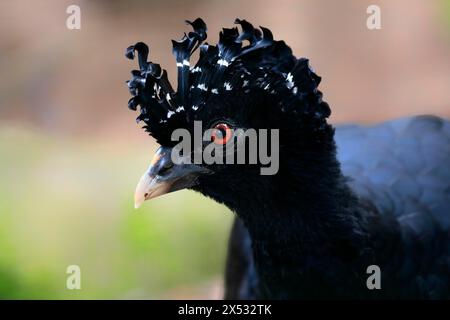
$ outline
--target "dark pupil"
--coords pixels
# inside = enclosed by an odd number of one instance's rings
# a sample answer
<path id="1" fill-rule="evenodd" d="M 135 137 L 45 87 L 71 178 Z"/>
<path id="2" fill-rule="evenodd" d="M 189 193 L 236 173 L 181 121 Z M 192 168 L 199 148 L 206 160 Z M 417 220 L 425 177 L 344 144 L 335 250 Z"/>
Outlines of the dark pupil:
<path id="1" fill-rule="evenodd" d="M 221 139 L 225 138 L 226 134 L 226 130 L 222 128 L 219 128 L 217 134 L 217 138 Z"/>

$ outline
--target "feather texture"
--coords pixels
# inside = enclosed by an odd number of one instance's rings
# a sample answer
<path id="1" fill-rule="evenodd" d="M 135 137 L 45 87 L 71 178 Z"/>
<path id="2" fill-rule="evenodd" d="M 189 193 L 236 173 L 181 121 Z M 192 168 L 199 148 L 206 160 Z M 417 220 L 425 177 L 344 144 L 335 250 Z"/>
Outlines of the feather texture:
<path id="1" fill-rule="evenodd" d="M 144 121 L 146 130 L 157 139 L 160 144 L 171 145 L 170 134 L 174 129 L 189 126 L 196 113 L 201 113 L 211 99 L 217 96 L 225 96 L 229 93 L 244 93 L 251 96 L 259 94 L 259 89 L 283 97 L 278 106 L 285 112 L 297 116 L 308 115 L 316 119 L 318 123 L 323 123 L 330 113 L 328 105 L 322 101 L 322 94 L 317 89 L 321 79 L 311 70 L 307 59 L 297 59 L 284 41 L 275 41 L 270 30 L 263 27 L 256 29 L 247 21 L 236 19 L 235 23 L 241 25 L 242 33 L 236 28 L 225 28 L 220 32 L 217 46 L 204 43 L 207 37 L 205 24 L 202 19 L 198 18 L 192 22 L 186 22 L 194 28 L 179 41 L 172 41 L 178 72 L 177 92 L 173 91 L 167 77 L 167 73 L 157 64 L 148 61 L 149 47 L 141 42 L 127 48 L 126 57 L 133 60 L 137 51 L 140 70 L 132 71 L 132 78 L 128 83 L 132 97 L 128 104 L 130 109 L 135 110 L 141 106 L 137 121 Z M 196 48 L 200 48 L 199 60 L 193 66 L 190 58 Z"/>

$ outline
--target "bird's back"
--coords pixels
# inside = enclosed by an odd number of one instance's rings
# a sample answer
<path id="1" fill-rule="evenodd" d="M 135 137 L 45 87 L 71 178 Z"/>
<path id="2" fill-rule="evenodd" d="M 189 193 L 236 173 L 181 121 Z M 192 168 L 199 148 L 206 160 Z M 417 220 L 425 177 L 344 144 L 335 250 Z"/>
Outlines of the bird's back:
<path id="1" fill-rule="evenodd" d="M 418 116 L 386 122 L 372 127 L 352 126 L 337 127 L 335 138 L 337 145 L 338 158 L 344 175 L 349 178 L 349 184 L 357 195 L 369 201 L 384 215 L 393 215 L 398 221 L 402 242 L 389 262 L 392 267 L 391 273 L 400 278 L 407 279 L 401 286 L 405 288 L 401 296 L 436 298 L 450 297 L 450 122 L 434 116 Z"/>
<path id="2" fill-rule="evenodd" d="M 434 116 L 417 116 L 385 122 L 381 124 L 369 127 L 357 126 L 341 126 L 336 129 L 335 138 L 337 146 L 337 155 L 342 167 L 343 174 L 350 178 L 349 184 L 357 194 L 371 201 L 381 213 L 391 213 L 397 216 L 399 220 L 417 212 L 428 212 L 435 221 L 443 228 L 448 230 L 450 226 L 450 122 Z"/>
<path id="3" fill-rule="evenodd" d="M 450 126 L 450 122 L 434 116 L 417 116 L 385 122 L 374 126 L 337 126 L 335 136 L 338 159 L 350 186 L 357 195 L 369 201 L 384 215 L 392 215 L 398 220 L 403 238 L 402 249 L 395 272 L 406 279 L 412 278 L 410 292 L 411 296 L 436 297 L 450 297 Z M 237 218 L 231 234 L 226 276 L 226 298 L 254 298 L 255 276 L 251 254 L 251 242 L 243 224 Z"/>

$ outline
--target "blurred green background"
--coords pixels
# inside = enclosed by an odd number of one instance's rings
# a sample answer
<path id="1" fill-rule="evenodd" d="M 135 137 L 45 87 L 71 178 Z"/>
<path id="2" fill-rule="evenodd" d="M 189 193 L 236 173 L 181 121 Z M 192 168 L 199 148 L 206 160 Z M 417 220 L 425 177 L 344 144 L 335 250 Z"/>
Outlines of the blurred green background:
<path id="1" fill-rule="evenodd" d="M 127 110 L 128 91 L 124 82 L 136 64 L 125 59 L 124 51 L 127 46 L 141 40 L 150 43 L 150 59 L 161 63 L 175 81 L 176 69 L 171 53 L 170 39 L 178 39 L 188 28 L 182 21 L 202 16 L 209 26 L 209 41 L 216 42 L 220 26 L 230 27 L 236 16 L 271 28 L 276 38 L 285 40 L 298 56 L 309 57 L 314 68 L 323 78 L 321 88 L 333 110 L 332 123 L 355 122 L 369 123 L 405 115 L 429 113 L 450 117 L 450 1 L 403 0 L 387 1 L 331 0 L 311 1 L 220 1 L 216 0 L 178 1 L 111 1 L 3 0 L 0 4 L 0 176 L 0 299 L 86 299 L 220 298 L 228 234 L 233 216 L 226 208 L 190 191 L 180 191 L 146 203 L 137 212 L 133 207 L 133 192 L 138 179 L 147 167 L 157 145 L 134 122 L 135 114 Z M 382 9 L 382 30 L 370 31 L 366 28 L 366 7 L 377 3 Z M 70 3 L 81 6 L 81 30 L 68 30 L 65 25 L 67 7 Z M 66 269 L 70 264 L 81 267 L 81 290 L 68 290 Z"/>
<path id="2" fill-rule="evenodd" d="M 2 179 L 0 186 L 0 297 L 5 298 L 174 298 L 219 297 L 227 235 L 231 214 L 224 208 L 191 192 L 184 191 L 169 195 L 145 204 L 144 208 L 136 211 L 133 207 L 133 191 L 141 170 L 147 163 L 150 151 L 142 152 L 142 146 L 125 144 L 120 145 L 82 139 L 62 139 L 20 128 L 2 128 L 0 135 L 0 172 Z M 80 266 L 82 290 L 66 290 L 66 267 L 73 264 Z"/>

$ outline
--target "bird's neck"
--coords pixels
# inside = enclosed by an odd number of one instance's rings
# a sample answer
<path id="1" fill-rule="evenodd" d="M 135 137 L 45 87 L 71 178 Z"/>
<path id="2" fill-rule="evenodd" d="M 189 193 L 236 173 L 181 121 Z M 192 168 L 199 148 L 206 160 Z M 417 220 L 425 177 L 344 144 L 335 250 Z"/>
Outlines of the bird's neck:
<path id="1" fill-rule="evenodd" d="M 334 143 L 315 149 L 310 147 L 304 151 L 295 153 L 281 161 L 279 175 L 273 177 L 269 188 L 265 182 L 262 189 L 255 188 L 252 199 L 247 198 L 247 202 L 238 203 L 234 209 L 238 215 L 244 222 L 251 236 L 253 253 L 262 289 L 268 296 L 278 298 L 298 297 L 302 286 L 308 293 L 316 286 L 319 279 L 335 285 L 335 279 L 325 280 L 329 277 L 333 278 L 333 273 L 348 265 L 346 260 L 351 261 L 359 258 L 367 240 L 365 222 L 358 209 L 359 203 L 348 187 L 341 173 L 339 164 L 336 159 Z"/>

